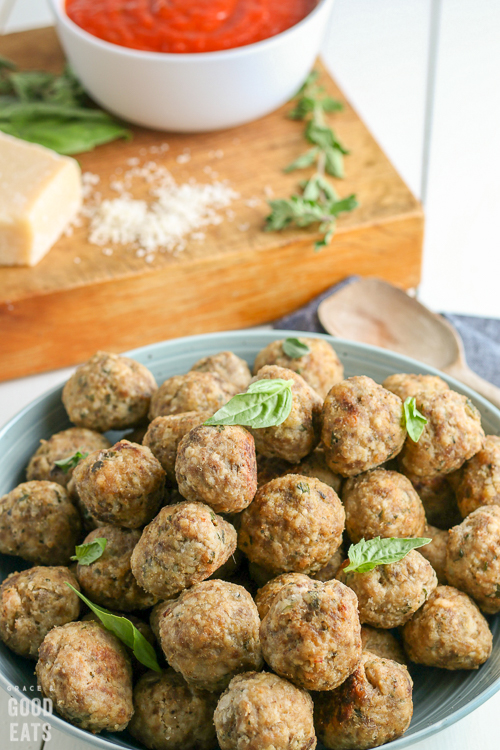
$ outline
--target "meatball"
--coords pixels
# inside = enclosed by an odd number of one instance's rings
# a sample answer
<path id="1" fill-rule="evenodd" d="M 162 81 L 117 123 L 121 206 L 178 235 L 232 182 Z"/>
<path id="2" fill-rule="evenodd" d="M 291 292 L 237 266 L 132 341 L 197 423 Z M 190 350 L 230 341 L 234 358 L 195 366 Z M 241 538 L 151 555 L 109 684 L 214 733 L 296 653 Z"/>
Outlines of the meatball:
<path id="1" fill-rule="evenodd" d="M 131 666 L 124 647 L 115 635 L 96 623 L 79 621 L 53 628 L 47 635 L 40 647 L 36 672 L 39 686 L 44 696 L 51 699 L 58 713 L 69 722 L 94 733 L 102 730 L 121 731 L 126 727 L 133 713 Z"/>
<path id="2" fill-rule="evenodd" d="M 389 659 L 401 664 L 406 664 L 406 658 L 403 650 L 397 639 L 387 630 L 376 629 L 369 626 L 363 625 L 361 628 L 361 638 L 363 651 L 368 651 L 384 659 Z"/>
<path id="3" fill-rule="evenodd" d="M 253 502 L 242 514 L 238 545 L 251 561 L 274 573 L 291 572 L 309 573 L 318 570 L 326 564 L 341 544 L 345 520 L 344 509 L 335 491 L 315 478 L 289 475 L 271 481 L 258 490 Z"/>
<path id="4" fill-rule="evenodd" d="M 315 707 L 315 720 L 319 739 L 328 750 L 366 750 L 392 741 L 401 736 L 408 729 L 413 713 L 412 690 L 412 681 L 406 667 L 394 661 L 365 652 L 359 665 L 341 686 L 332 691 L 317 696 Z"/>
<path id="5" fill-rule="evenodd" d="M 345 554 L 342 544 L 331 558 L 327 562 L 324 566 L 317 571 L 310 573 L 310 578 L 321 581 L 328 581 L 334 579 L 339 569 L 345 558 Z"/>
<path id="6" fill-rule="evenodd" d="M 421 477 L 431 477 L 441 474 L 447 474 L 457 469 L 481 449 L 484 439 L 484 435 L 479 412 L 468 398 L 450 389 L 436 394 L 420 393 L 416 398 L 417 408 L 427 420 L 419 441 L 415 443 L 408 437 L 398 458 L 405 472 Z"/>
<path id="7" fill-rule="evenodd" d="M 260 621 L 257 608 L 250 595 L 242 586 L 219 580 L 201 582 L 184 592 L 164 609 L 159 619 L 159 629 L 161 645 L 168 663 L 185 678 L 188 683 L 194 687 L 218 693 L 227 687 L 232 677 L 242 672 L 262 669 L 262 658 L 259 637 Z"/>
<path id="8" fill-rule="evenodd" d="M 406 430 L 402 422 L 403 405 L 400 398 L 365 376 L 356 376 L 343 381 L 332 388 L 325 400 L 323 411 L 322 441 L 324 445 L 326 460 L 332 471 L 345 477 L 353 476 L 378 466 L 399 453 L 405 440 Z"/>
<path id="9" fill-rule="evenodd" d="M 401 467 L 411 482 L 422 502 L 425 511 L 427 522 L 441 529 L 447 529 L 461 521 L 461 516 L 458 507 L 455 492 L 450 481 L 451 475 L 439 475 L 428 478 L 416 476 L 408 472 Z"/>
<path id="10" fill-rule="evenodd" d="M 201 426 L 195 428 L 183 437 L 179 444 L 175 466 L 176 477 L 181 495 L 189 500 L 199 500 L 204 502 L 217 512 L 232 513 L 241 511 L 251 503 L 257 490 L 257 469 L 254 440 L 252 436 L 243 426 Z"/>
<path id="11" fill-rule="evenodd" d="M 326 340 L 319 338 L 301 337 L 299 341 L 309 347 L 309 352 L 301 357 L 295 358 L 290 357 L 284 352 L 283 347 L 285 340 L 278 340 L 271 343 L 259 352 L 255 360 L 254 369 L 254 375 L 264 366 L 276 366 L 294 371 L 299 375 L 324 399 L 333 385 L 343 380 L 343 366 L 332 346 Z"/>
<path id="12" fill-rule="evenodd" d="M 77 369 L 64 386 L 62 400 L 70 419 L 75 425 L 102 432 L 125 429 L 134 426 L 147 416 L 151 398 L 157 387 L 154 376 L 145 366 L 129 358 L 106 352 L 98 352 Z"/>
<path id="13" fill-rule="evenodd" d="M 282 587 L 288 583 L 294 583 L 308 587 L 311 582 L 311 578 L 303 574 L 297 573 L 284 573 L 270 580 L 261 588 L 257 592 L 255 598 L 255 602 L 258 609 L 261 620 L 263 620 L 268 611 L 273 600 Z"/>
<path id="14" fill-rule="evenodd" d="M 30 481 L 19 485 L 12 491 L 0 498 L 0 552 L 4 554 L 17 555 L 30 562 L 43 565 L 57 565 L 66 564 L 74 553 L 74 548 L 79 538 L 81 530 L 80 516 L 71 502 L 65 489 L 56 483 L 45 481 Z"/>
<path id="15" fill-rule="evenodd" d="M 110 449 L 94 452 L 81 461 L 74 470 L 75 489 L 80 500 L 93 517 L 102 524 L 110 524 L 135 529 L 149 522 L 156 514 L 162 503 L 165 486 L 165 473 L 159 462 L 147 447 L 121 440 Z"/>
<path id="16" fill-rule="evenodd" d="M 382 383 L 383 387 L 397 395 L 404 401 L 410 397 L 414 397 L 422 391 L 428 394 L 433 394 L 449 390 L 449 386 L 443 379 L 438 376 L 416 374 L 402 373 L 392 375 L 386 378 Z"/>
<path id="17" fill-rule="evenodd" d="M 314 449 L 319 441 L 319 435 L 322 401 L 318 394 L 305 382 L 302 377 L 291 370 L 275 366 L 265 366 L 258 371 L 254 381 L 269 379 L 293 380 L 292 391 L 292 406 L 289 415 L 280 425 L 263 428 L 253 428 L 251 431 L 254 437 L 257 451 L 265 456 L 281 458 L 293 464 L 297 463 Z"/>
<path id="18" fill-rule="evenodd" d="M 276 675 L 268 673 L 248 672 L 233 678 L 228 688 L 221 696 L 214 715 L 214 721 L 218 739 L 221 750 L 263 750 L 263 748 L 275 750 L 313 750 L 316 746 L 316 739 L 313 721 L 313 703 L 309 694 Z"/>
<path id="19" fill-rule="evenodd" d="M 289 467 L 284 473 L 296 473 L 305 476 L 314 477 L 326 484 L 339 493 L 342 483 L 342 478 L 338 474 L 334 474 L 327 464 L 324 449 L 319 445 L 312 453 L 307 456 L 297 465 L 293 467 Z"/>
<path id="20" fill-rule="evenodd" d="M 236 389 L 229 382 L 213 372 L 188 372 L 187 374 L 174 376 L 166 380 L 156 392 L 152 398 L 148 417 L 152 420 L 159 416 L 169 415 L 195 411 L 206 411 L 212 414 L 218 410 L 236 393 Z"/>
<path id="21" fill-rule="evenodd" d="M 440 586 L 431 595 L 428 600 L 405 625 L 402 631 L 404 647 L 409 658 L 416 663 L 453 670 L 466 669 L 476 669 L 488 659 L 492 650 L 492 635 L 487 622 L 474 602 L 464 593 L 450 586 Z"/>
<path id="22" fill-rule="evenodd" d="M 38 655 L 38 648 L 51 628 L 76 620 L 80 611 L 80 598 L 66 585 L 67 581 L 79 590 L 78 582 L 66 567 L 34 567 L 25 571 L 13 573 L 4 580 L 0 588 L 0 637 L 9 648 L 19 655 L 29 658 L 36 659 Z"/>
<path id="23" fill-rule="evenodd" d="M 244 392 L 248 386 L 251 380 L 251 374 L 247 362 L 232 352 L 228 351 L 224 351 L 217 354 L 206 357 L 199 360 L 191 367 L 191 371 L 200 372 L 207 372 L 214 373 L 230 383 L 235 389 L 237 393 Z"/>
<path id="24" fill-rule="evenodd" d="M 423 557 L 427 559 L 435 570 L 437 578 L 439 584 L 444 584 L 448 583 L 446 572 L 446 551 L 448 539 L 448 532 L 427 524 L 424 533 L 424 537 L 431 539 L 431 542 L 420 548 L 419 550 Z"/>
<path id="25" fill-rule="evenodd" d="M 151 671 L 142 676 L 134 690 L 134 714 L 128 728 L 131 735 L 151 750 L 213 750 L 217 744 L 215 730 L 213 723 L 213 715 L 218 699 L 213 693 L 196 690 L 189 686 L 181 676 L 171 669 L 167 669 L 160 674 Z"/>
<path id="26" fill-rule="evenodd" d="M 147 446 L 158 460 L 165 471 L 169 481 L 175 484 L 175 463 L 178 446 L 181 440 L 190 430 L 202 424 L 211 416 L 211 412 L 188 412 L 158 417 L 151 422 L 143 439 L 143 445 Z"/>
<path id="27" fill-rule="evenodd" d="M 332 690 L 342 683 L 354 670 L 359 663 L 362 648 L 356 596 L 353 591 L 336 580 L 327 582 L 311 581 L 308 587 L 302 584 L 292 583 L 284 585 L 271 602 L 269 609 L 261 624 L 260 633 L 263 654 L 266 661 L 277 674 L 288 679 L 300 687 L 314 691 Z"/>
<path id="28" fill-rule="evenodd" d="M 417 550 L 411 550 L 405 557 L 397 562 L 379 566 L 367 572 L 345 571 L 348 561 L 343 564 L 336 577 L 356 593 L 358 600 L 359 614 L 361 623 L 381 628 L 394 628 L 403 624 L 423 605 L 437 585 L 437 577 L 430 563 Z"/>
<path id="29" fill-rule="evenodd" d="M 233 526 L 202 503 L 183 502 L 178 504 L 164 507 L 153 521 L 145 528 L 139 541 L 133 551 L 131 561 L 132 571 L 140 586 L 159 598 L 168 599 L 184 589 L 206 579 L 227 561 L 236 548 L 237 535 Z"/>
<path id="30" fill-rule="evenodd" d="M 118 611 L 110 610 L 112 614 L 123 617 L 130 621 L 152 647 L 156 648 L 156 639 L 151 628 L 147 623 L 135 616 L 129 613 L 125 613 Z M 137 678 L 147 671 L 147 667 L 141 662 L 137 658 L 134 653 L 132 648 L 125 646 L 127 652 L 130 659 L 133 675 Z M 89 611 L 82 619 L 82 621 L 94 621 L 101 627 L 105 629 L 99 617 L 93 611 Z"/>
<path id="31" fill-rule="evenodd" d="M 446 552 L 446 576 L 449 583 L 470 595 L 485 613 L 494 614 L 500 611 L 500 505 L 485 505 L 472 512 L 460 524 L 449 531 Z"/>
<path id="32" fill-rule="evenodd" d="M 346 516 L 346 530 L 353 543 L 359 542 L 362 538 L 371 539 L 379 536 L 384 538 L 397 537 L 422 537 L 426 522 L 424 509 L 420 499 L 408 478 L 396 472 L 379 468 L 346 480 L 344 485 L 342 495 Z"/>
<path id="33" fill-rule="evenodd" d="M 141 536 L 140 530 L 118 528 L 108 525 L 92 531 L 83 542 L 90 543 L 98 538 L 104 538 L 108 540 L 102 556 L 89 565 L 78 564 L 76 575 L 84 593 L 95 603 L 109 609 L 117 609 L 125 612 L 148 608 L 154 605 L 157 599 L 139 586 L 132 573 L 130 560 L 133 551 Z"/>
<path id="34" fill-rule="evenodd" d="M 66 488 L 72 477 L 73 467 L 65 471 L 54 463 L 68 458 L 78 452 L 84 454 L 103 449 L 109 448 L 111 444 L 104 436 L 97 432 L 83 428 L 73 427 L 53 435 L 47 440 L 41 440 L 41 444 L 30 460 L 26 472 L 28 481 L 35 480 L 45 480 L 55 482 Z"/>
<path id="35" fill-rule="evenodd" d="M 456 490 L 456 496 L 460 513 L 464 518 L 481 506 L 494 504 L 500 506 L 500 437 L 491 435 L 485 438 L 483 447 L 463 465 L 457 477 Z"/>

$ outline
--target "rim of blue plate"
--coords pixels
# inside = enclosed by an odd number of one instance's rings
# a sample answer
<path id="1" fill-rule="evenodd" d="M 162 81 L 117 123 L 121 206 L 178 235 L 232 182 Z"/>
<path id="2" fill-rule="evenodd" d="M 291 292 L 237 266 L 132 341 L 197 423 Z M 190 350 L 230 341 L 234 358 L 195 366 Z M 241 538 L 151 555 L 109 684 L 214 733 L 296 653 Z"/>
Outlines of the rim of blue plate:
<path id="1" fill-rule="evenodd" d="M 278 329 L 224 331 L 172 339 L 136 348 L 122 353 L 126 356 L 133 357 L 154 353 L 149 363 L 153 360 L 155 352 L 165 347 L 216 341 L 217 339 L 231 337 L 252 339 L 269 338 L 269 343 L 274 340 L 290 336 L 323 338 L 328 341 L 337 349 L 343 346 L 379 357 L 398 359 L 411 372 L 412 368 L 425 369 L 429 374 L 438 375 L 444 379 L 455 389 L 471 397 L 484 408 L 492 413 L 500 422 L 500 410 L 475 391 L 459 381 L 443 372 L 420 361 L 386 349 L 314 332 Z M 452 712 L 443 719 L 410 735 L 405 735 L 380 747 L 398 749 L 411 746 L 449 727 L 467 716 L 492 697 L 500 690 L 500 674 L 493 683 L 463 707 Z M 110 738 L 92 734 L 68 722 L 55 714 L 43 716 L 53 727 L 82 741 L 107 750 L 123 747 Z M 14 424 L 35 406 L 62 389 L 64 382 L 43 393 L 22 409 L 0 429 L 0 439 L 4 436 Z M 32 700 L 31 696 L 24 692 L 17 686 L 12 685 L 0 670 L 0 685 L 5 691 L 18 700 L 25 699 Z"/>

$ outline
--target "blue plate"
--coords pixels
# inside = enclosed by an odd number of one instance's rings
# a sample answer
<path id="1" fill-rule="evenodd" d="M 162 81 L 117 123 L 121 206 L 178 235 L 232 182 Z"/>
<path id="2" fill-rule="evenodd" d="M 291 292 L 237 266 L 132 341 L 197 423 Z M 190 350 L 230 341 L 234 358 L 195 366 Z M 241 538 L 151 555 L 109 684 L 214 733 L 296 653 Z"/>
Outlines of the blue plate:
<path id="1" fill-rule="evenodd" d="M 493 653 L 489 661 L 476 671 L 449 672 L 445 670 L 411 667 L 414 680 L 414 715 L 408 733 L 390 744 L 391 750 L 407 747 L 441 730 L 469 714 L 500 689 L 500 616 L 489 618 L 494 640 Z M 304 335 L 299 332 L 266 330 L 219 333 L 172 340 L 134 350 L 128 354 L 151 369 L 159 383 L 172 375 L 186 372 L 199 358 L 225 350 L 231 350 L 252 364 L 257 352 L 272 341 L 282 337 Z M 56 387 L 24 409 L 0 431 L 0 497 L 25 479 L 25 468 L 41 439 L 70 426 L 61 398 L 62 387 Z M 405 372 L 441 375 L 454 389 L 467 395 L 480 410 L 486 434 L 500 434 L 500 412 L 482 397 L 457 381 L 417 361 L 378 348 L 324 336 L 335 348 L 345 367 L 346 376 L 366 375 L 381 383 L 390 373 Z M 17 656 L 0 642 L 0 684 L 18 698 L 36 695 L 34 663 Z M 72 736 L 101 748 L 141 748 L 127 733 L 94 735 L 75 727 L 55 715 L 47 718 L 54 726 Z M 0 576 L 2 580 L 10 573 L 30 566 L 16 558 L 0 555 Z M 111 433 L 111 440 L 118 439 L 122 433 Z"/>

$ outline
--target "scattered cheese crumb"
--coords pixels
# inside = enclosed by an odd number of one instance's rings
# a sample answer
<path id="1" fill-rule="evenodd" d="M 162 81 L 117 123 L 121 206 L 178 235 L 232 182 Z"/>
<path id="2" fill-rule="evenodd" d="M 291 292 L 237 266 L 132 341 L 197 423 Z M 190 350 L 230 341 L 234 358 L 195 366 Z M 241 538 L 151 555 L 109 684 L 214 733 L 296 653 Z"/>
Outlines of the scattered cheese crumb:
<path id="1" fill-rule="evenodd" d="M 246 222 L 247 223 L 242 223 L 238 225 L 237 226 L 238 230 L 239 230 L 242 232 L 247 232 L 250 227 L 250 223 Z"/>
<path id="2" fill-rule="evenodd" d="M 253 197 L 245 201 L 245 205 L 251 208 L 253 208 L 257 207 L 261 205 L 261 201 L 258 197 Z"/>

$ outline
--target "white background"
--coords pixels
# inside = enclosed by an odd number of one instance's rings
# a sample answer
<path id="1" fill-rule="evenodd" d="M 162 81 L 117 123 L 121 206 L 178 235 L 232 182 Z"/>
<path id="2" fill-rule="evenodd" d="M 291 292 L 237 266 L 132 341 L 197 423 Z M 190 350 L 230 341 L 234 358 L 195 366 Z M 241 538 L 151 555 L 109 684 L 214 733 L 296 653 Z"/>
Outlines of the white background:
<path id="1" fill-rule="evenodd" d="M 500 0 L 337 0 L 322 54 L 333 74 L 415 194 L 424 200 L 427 218 L 423 280 L 420 290 L 421 300 L 434 309 L 460 313 L 500 317 L 499 281 L 500 263 L 499 219 L 500 215 Z M 472 715 L 437 736 L 415 746 L 415 750 L 497 750 L 499 743 L 500 693 Z M 0 385 L 0 424 L 4 422 L 34 397 L 67 377 L 68 371 L 60 371 Z M 45 0 L 18 0 L 6 29 L 11 31 L 52 22 Z M 40 743 L 9 741 L 7 697 L 0 693 L 0 749 L 41 750 Z M 90 750 L 90 745 L 75 742 L 66 735 L 54 733 L 44 750 Z M 430 107 L 429 91 L 435 93 Z"/>

